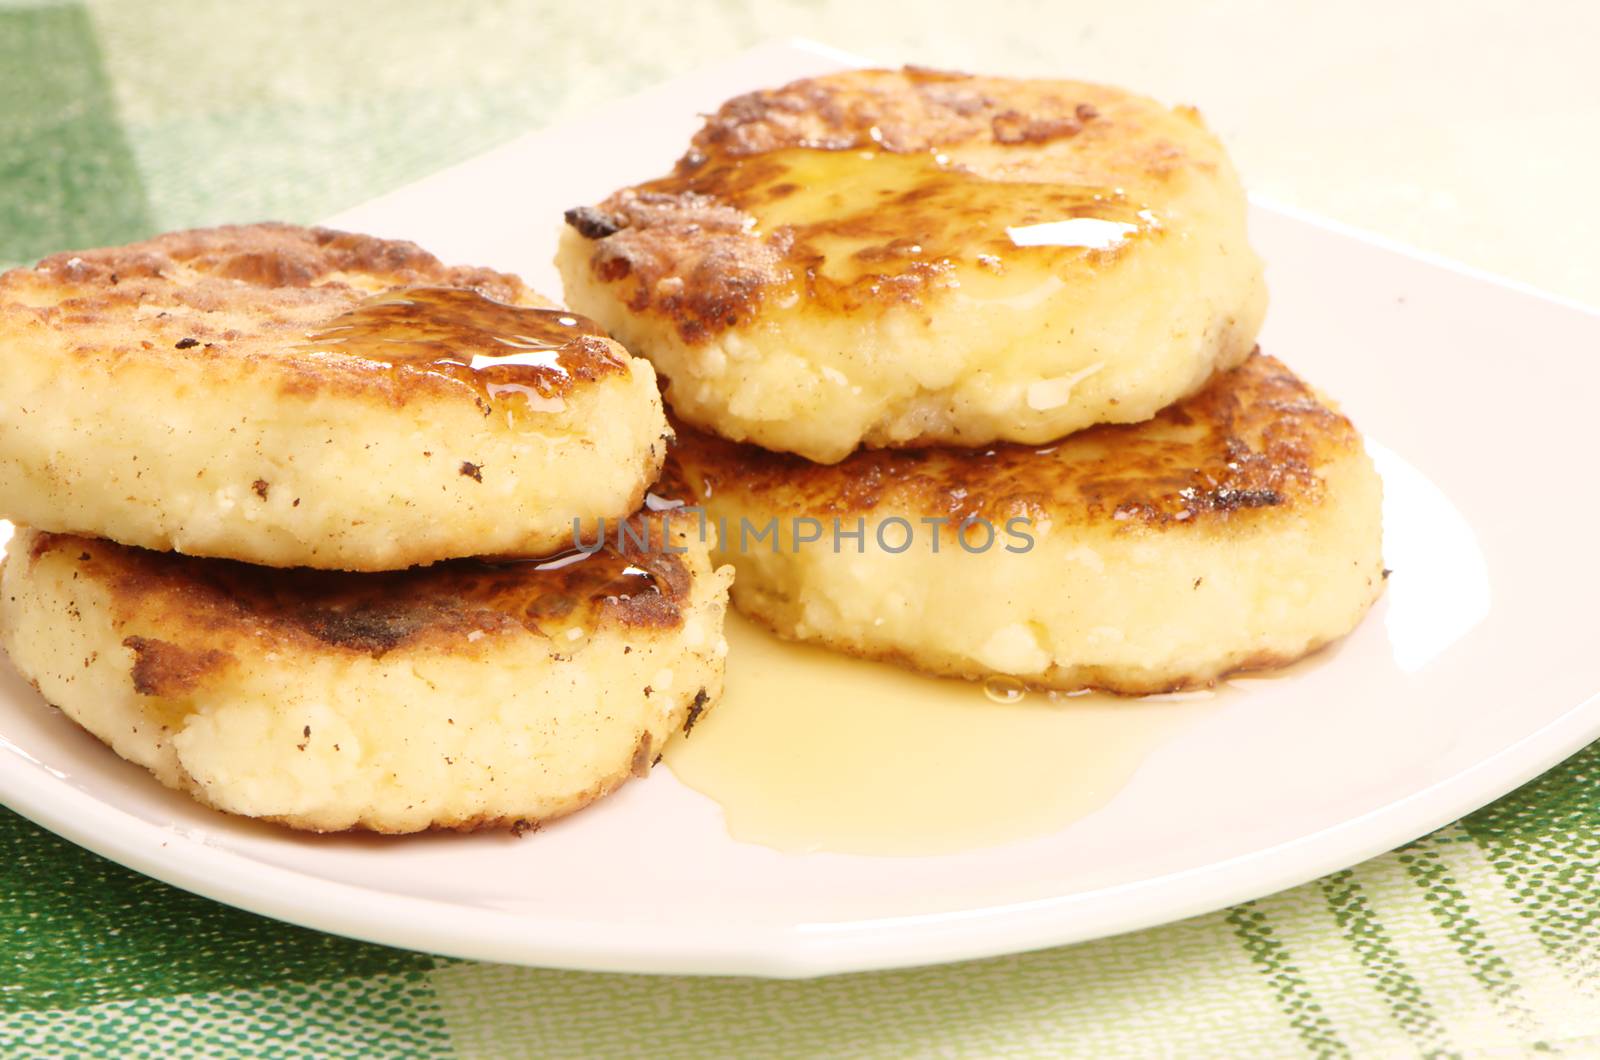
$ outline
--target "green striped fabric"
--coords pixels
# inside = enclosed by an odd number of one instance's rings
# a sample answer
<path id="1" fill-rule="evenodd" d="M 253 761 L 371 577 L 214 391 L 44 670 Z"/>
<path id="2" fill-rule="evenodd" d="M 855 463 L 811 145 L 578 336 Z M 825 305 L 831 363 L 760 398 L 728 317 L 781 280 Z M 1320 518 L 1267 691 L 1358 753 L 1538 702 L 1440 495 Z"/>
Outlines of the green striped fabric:
<path id="1" fill-rule="evenodd" d="M 116 867 L 0 810 L 0 1056 L 222 1056 L 857 1057 L 968 1056 L 1346 1057 L 1600 1055 L 1600 752 L 1591 749 L 1499 803 L 1399 851 L 1292 891 L 1185 922 L 1104 942 L 961 965 L 799 982 L 605 976 L 472 964 L 371 946 L 270 922 L 172 889 Z M 613 15 L 489 0 L 468 5 L 319 0 L 0 3 L 0 264 L 20 263 L 58 249 L 120 241 L 179 226 L 270 217 L 310 221 L 478 152 L 579 105 L 614 97 L 754 43 L 766 23 L 738 2 L 648 6 L 629 16 L 624 34 Z M 817 18 L 838 18 L 848 3 L 814 0 Z M 695 48 L 653 47 L 652 40 L 695 41 Z"/>

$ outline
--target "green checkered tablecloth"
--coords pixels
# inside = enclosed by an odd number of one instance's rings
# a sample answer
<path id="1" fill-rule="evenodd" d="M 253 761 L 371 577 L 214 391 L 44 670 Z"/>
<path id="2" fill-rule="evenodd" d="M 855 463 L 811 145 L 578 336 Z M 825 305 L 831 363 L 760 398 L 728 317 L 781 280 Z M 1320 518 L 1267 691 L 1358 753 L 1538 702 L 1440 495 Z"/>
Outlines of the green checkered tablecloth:
<path id="1" fill-rule="evenodd" d="M 799 982 L 609 976 L 478 965 L 366 945 L 278 924 L 182 893 L 114 866 L 0 810 L 0 1055 L 8 1056 L 945 1056 L 1218 1056 L 1600 1055 L 1599 753 L 1592 748 L 1521 791 L 1402 850 L 1281 895 L 1137 935 L 1034 954 L 944 967 Z M 746 46 L 774 30 L 829 25 L 836 45 L 862 5 L 836 0 L 643 6 L 623 16 L 589 5 L 324 2 L 0 3 L 0 264 L 195 224 L 264 218 L 313 220 L 472 154 L 580 105 L 614 97 Z M 924 44 L 920 22 L 895 42 L 903 51 Z"/>

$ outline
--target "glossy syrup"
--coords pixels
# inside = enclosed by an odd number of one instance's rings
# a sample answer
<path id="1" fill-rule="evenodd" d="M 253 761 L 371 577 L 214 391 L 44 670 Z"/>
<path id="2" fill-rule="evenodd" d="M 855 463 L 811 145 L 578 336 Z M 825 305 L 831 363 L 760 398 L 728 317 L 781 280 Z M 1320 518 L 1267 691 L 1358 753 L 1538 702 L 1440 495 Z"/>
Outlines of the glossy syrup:
<path id="1" fill-rule="evenodd" d="M 630 625 L 676 624 L 688 577 L 677 557 L 653 552 L 627 552 L 608 546 L 593 552 L 575 550 L 536 560 L 464 561 L 459 566 L 457 586 L 463 600 L 497 608 L 517 618 L 522 625 L 547 636 L 572 639 L 585 634 L 599 615 L 608 612 Z"/>
<path id="2" fill-rule="evenodd" d="M 959 852 L 1052 833 L 1106 804 L 1152 752 L 1215 709 L 1213 692 L 1132 700 L 1095 694 L 1053 697 L 1000 680 L 991 691 L 979 684 L 922 677 L 897 668 L 781 640 L 730 613 L 727 685 L 723 698 L 689 733 L 670 742 L 663 757 L 679 780 L 720 803 L 733 838 L 793 852 L 825 851 L 874 855 L 927 855 Z"/>
<path id="3" fill-rule="evenodd" d="M 416 287 L 393 290 L 366 300 L 306 337 L 306 343 L 320 351 L 354 356 L 395 369 L 423 370 L 476 388 L 485 399 L 519 396 L 532 411 L 560 411 L 575 384 L 623 368 L 597 323 L 567 310 L 517 306 L 499 302 L 468 288 Z"/>
<path id="4" fill-rule="evenodd" d="M 1046 282 L 1063 270 L 1103 268 L 1123 246 L 1161 231 L 1157 216 L 1118 188 L 990 178 L 939 151 L 833 150 L 787 148 L 749 156 L 713 156 L 645 186 L 645 191 L 712 196 L 751 217 L 751 231 L 780 251 L 800 295 L 847 307 L 925 286 L 980 284 L 986 276 Z"/>

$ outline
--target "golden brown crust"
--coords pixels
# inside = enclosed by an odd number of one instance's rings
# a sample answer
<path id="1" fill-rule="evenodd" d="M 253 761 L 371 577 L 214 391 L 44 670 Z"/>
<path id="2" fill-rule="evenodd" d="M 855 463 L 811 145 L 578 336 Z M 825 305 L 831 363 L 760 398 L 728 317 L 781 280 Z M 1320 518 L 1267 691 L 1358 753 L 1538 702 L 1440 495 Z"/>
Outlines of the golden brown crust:
<path id="1" fill-rule="evenodd" d="M 394 652 L 480 653 L 484 635 L 521 628 L 546 637 L 574 628 L 623 627 L 640 635 L 678 628 L 693 587 L 689 569 L 677 551 L 668 551 L 666 533 L 683 534 L 687 520 L 668 528 L 659 515 L 639 514 L 628 520 L 628 535 L 609 523 L 604 545 L 588 554 L 576 551 L 543 560 L 457 560 L 408 571 L 357 574 L 303 569 L 278 569 L 150 551 L 72 535 L 40 534 L 29 553 L 35 563 L 51 552 L 71 553 L 76 567 L 107 590 L 118 623 L 163 630 L 161 640 L 132 636 L 124 643 L 135 651 L 134 685 L 139 692 L 155 696 L 184 693 L 232 661 L 233 649 L 256 651 L 265 643 L 284 650 L 382 657 Z"/>
<path id="2" fill-rule="evenodd" d="M 135 653 L 135 661 L 132 671 L 132 683 L 139 694 L 165 697 L 178 696 L 193 690 L 204 676 L 231 660 L 231 656 L 214 649 L 194 650 L 159 639 L 131 636 L 123 640 L 123 645 Z"/>
<path id="3" fill-rule="evenodd" d="M 728 442 L 681 426 L 669 462 L 701 484 L 699 494 L 737 492 L 760 507 L 816 517 L 864 514 L 882 506 L 892 514 L 945 518 L 955 525 L 966 519 L 1046 518 L 1054 522 L 1117 523 L 1160 530 L 1228 518 L 1253 509 L 1285 510 L 1318 503 L 1322 483 L 1316 471 L 1331 455 L 1361 445 L 1354 426 L 1276 359 L 1256 352 L 1240 367 L 1217 374 L 1202 391 L 1164 410 L 1145 424 L 1095 426 L 1048 446 L 1001 444 L 985 449 L 860 450 L 835 465 L 814 464 L 799 457 Z"/>
<path id="4" fill-rule="evenodd" d="M 1041 142 L 1076 135 L 1101 116 L 1097 102 L 1127 95 L 1115 89 L 1065 81 L 1020 81 L 908 66 L 898 70 L 863 70 L 799 80 L 778 88 L 752 92 L 727 101 L 695 136 L 688 160 L 719 152 L 739 158 L 789 147 L 841 150 L 881 148 L 896 152 L 912 152 L 980 140 L 1004 144 Z"/>
<path id="5" fill-rule="evenodd" d="M 175 232 L 132 245 L 52 255 L 33 267 L 0 274 L 0 332 L 42 338 L 61 355 L 91 359 L 113 371 L 119 362 L 199 367 L 209 375 L 243 385 L 277 385 L 285 394 L 309 394 L 331 389 L 400 405 L 420 395 L 459 395 L 485 406 L 509 390 L 554 397 L 626 369 L 626 356 L 599 328 L 535 295 L 517 277 L 481 268 L 446 266 L 415 244 L 319 228 L 267 223 Z M 536 339 L 505 347 L 505 335 Z"/>
<path id="6" fill-rule="evenodd" d="M 736 97 L 710 117 L 670 176 L 617 192 L 597 206 L 569 210 L 567 222 L 593 244 L 589 263 L 595 278 L 612 285 L 632 313 L 662 316 L 692 346 L 754 319 L 764 302 L 800 297 L 813 304 L 847 313 L 930 300 L 964 259 L 1001 272 L 1009 259 L 1089 259 L 1095 269 L 1112 268 L 1123 248 L 1087 250 L 1079 246 L 1015 245 L 1005 228 L 1090 217 L 1127 226 L 1141 238 L 1164 239 L 1162 228 L 1141 197 L 1186 167 L 1210 170 L 1220 157 L 1198 157 L 1180 145 L 1173 126 L 1198 121 L 1191 110 L 1175 112 L 1118 89 L 1079 82 L 990 78 L 908 69 L 849 71 Z M 792 220 L 783 215 L 781 201 L 821 182 L 856 187 L 864 182 L 885 184 L 872 201 L 833 203 L 819 214 Z M 776 209 L 783 221 L 763 226 L 762 217 Z"/>

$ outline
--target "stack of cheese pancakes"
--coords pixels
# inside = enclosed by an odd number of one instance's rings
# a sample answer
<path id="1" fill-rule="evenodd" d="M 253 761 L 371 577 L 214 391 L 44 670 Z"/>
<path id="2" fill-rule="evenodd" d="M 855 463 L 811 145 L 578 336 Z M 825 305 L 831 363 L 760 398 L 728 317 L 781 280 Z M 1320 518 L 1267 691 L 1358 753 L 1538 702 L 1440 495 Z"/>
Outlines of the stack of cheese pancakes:
<path id="1" fill-rule="evenodd" d="M 281 224 L 174 233 L 131 246 L 59 255 L 0 277 L 0 516 L 17 521 L 0 585 L 0 644 L 43 695 L 121 755 L 212 807 L 305 829 L 409 832 L 427 828 L 527 827 L 582 806 L 652 766 L 664 741 L 720 691 L 726 647 L 721 627 L 730 571 L 713 571 L 703 542 L 667 528 L 641 504 L 661 467 L 669 433 L 653 371 L 589 322 L 538 297 L 513 275 L 444 265 L 412 244 Z M 591 552 L 573 550 L 574 527 L 594 541 L 604 520 L 635 531 Z"/>
<path id="2" fill-rule="evenodd" d="M 656 366 L 679 431 L 674 458 L 699 504 L 726 529 L 716 555 L 736 567 L 734 606 L 781 635 L 946 676 L 1013 678 L 1039 688 L 1147 693 L 1205 685 L 1230 672 L 1284 664 L 1350 631 L 1382 589 L 1380 484 L 1356 430 L 1333 404 L 1255 343 L 1267 303 L 1260 262 L 1246 241 L 1246 198 L 1224 151 L 1195 112 L 1096 84 L 972 77 L 910 68 L 841 73 L 735 98 L 710 117 L 670 174 L 569 212 L 558 259 L 570 304 Z"/>

